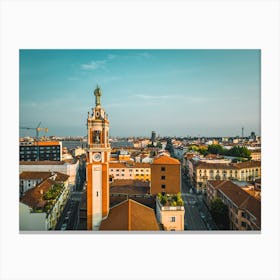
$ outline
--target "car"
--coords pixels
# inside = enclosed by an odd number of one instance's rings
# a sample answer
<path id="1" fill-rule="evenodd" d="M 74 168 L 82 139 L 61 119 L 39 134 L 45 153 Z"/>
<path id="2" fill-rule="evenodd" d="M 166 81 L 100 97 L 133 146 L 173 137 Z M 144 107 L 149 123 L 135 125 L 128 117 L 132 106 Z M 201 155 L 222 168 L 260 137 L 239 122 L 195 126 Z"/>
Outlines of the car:
<path id="1" fill-rule="evenodd" d="M 67 224 L 63 223 L 65 224 L 63 224 L 62 223 L 61 230 L 66 230 L 67 228 Z"/>
<path id="2" fill-rule="evenodd" d="M 200 215 L 203 220 L 205 218 L 205 214 L 201 212 L 200 211 Z"/>

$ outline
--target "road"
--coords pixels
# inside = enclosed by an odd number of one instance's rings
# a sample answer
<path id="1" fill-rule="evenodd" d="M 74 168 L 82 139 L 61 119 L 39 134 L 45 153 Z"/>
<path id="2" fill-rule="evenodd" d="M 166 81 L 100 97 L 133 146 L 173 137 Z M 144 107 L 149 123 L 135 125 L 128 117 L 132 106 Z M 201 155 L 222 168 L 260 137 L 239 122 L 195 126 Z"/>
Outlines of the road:
<path id="1" fill-rule="evenodd" d="M 185 213 L 185 230 L 195 230 L 199 231 L 208 230 L 217 230 L 217 227 L 213 220 L 209 211 L 203 200 L 203 195 L 194 193 L 194 190 L 188 185 L 186 176 L 182 173 L 182 188 L 181 193 L 184 201 Z"/>
<path id="2" fill-rule="evenodd" d="M 56 230 L 76 230 L 79 222 L 79 206 L 82 194 L 82 192 L 72 192 L 70 197 L 67 202 L 62 214 L 56 226 Z"/>

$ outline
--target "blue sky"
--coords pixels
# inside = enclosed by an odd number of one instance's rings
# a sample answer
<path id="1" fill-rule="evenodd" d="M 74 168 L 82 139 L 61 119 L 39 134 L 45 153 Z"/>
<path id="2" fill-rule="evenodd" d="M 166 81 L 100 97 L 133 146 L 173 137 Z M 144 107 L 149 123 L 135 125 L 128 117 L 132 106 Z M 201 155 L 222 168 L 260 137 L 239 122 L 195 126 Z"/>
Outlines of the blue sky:
<path id="1" fill-rule="evenodd" d="M 260 136 L 260 50 L 20 50 L 20 100 L 20 126 L 36 127 L 38 123 L 42 122 L 42 127 L 49 127 L 48 135 L 71 136 L 86 136 L 86 123 L 87 113 L 94 104 L 94 97 L 93 92 L 97 84 L 102 88 L 101 104 L 109 115 L 111 136 L 150 136 L 153 129 L 161 136 L 232 136 L 241 135 L 241 128 L 244 127 L 244 134 L 249 135 L 253 130 Z M 21 136 L 33 134 L 28 130 L 21 130 Z"/>

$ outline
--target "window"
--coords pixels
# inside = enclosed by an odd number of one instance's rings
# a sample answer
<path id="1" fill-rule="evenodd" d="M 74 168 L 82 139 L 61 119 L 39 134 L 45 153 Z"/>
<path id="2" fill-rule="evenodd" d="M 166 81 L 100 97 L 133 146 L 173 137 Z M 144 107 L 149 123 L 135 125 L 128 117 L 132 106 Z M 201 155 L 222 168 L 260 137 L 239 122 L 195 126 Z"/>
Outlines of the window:
<path id="1" fill-rule="evenodd" d="M 170 221 L 173 222 L 175 222 L 176 218 L 174 215 L 173 217 L 171 217 Z"/>
<path id="2" fill-rule="evenodd" d="M 161 179 L 164 180 L 165 180 L 165 176 L 161 176 Z"/>
<path id="3" fill-rule="evenodd" d="M 166 187 L 166 185 L 164 184 L 160 186 L 162 187 L 160 188 L 165 189 Z"/>
<path id="4" fill-rule="evenodd" d="M 98 192 L 97 190 L 96 195 L 98 198 Z"/>
<path id="5" fill-rule="evenodd" d="M 246 216 L 245 212 L 242 212 L 241 215 L 244 219 Z"/>
<path id="6" fill-rule="evenodd" d="M 241 225 L 242 227 L 246 227 L 246 223 L 244 222 L 242 222 Z"/>
<path id="7" fill-rule="evenodd" d="M 166 171 L 166 168 L 165 167 L 161 167 L 161 171 Z"/>
<path id="8" fill-rule="evenodd" d="M 124 174 L 121 174 L 121 176 L 124 176 Z"/>
<path id="9" fill-rule="evenodd" d="M 126 170 L 122 169 L 122 173 L 123 172 Z"/>

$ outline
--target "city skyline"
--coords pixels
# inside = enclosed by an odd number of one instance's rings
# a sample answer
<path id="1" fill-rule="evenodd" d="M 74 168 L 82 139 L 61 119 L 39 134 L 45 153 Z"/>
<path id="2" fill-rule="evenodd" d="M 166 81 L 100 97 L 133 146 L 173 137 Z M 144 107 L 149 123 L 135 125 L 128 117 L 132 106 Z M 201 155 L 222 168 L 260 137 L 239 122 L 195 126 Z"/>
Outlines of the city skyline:
<path id="1" fill-rule="evenodd" d="M 162 136 L 241 136 L 241 128 L 244 127 L 244 136 L 248 136 L 253 131 L 260 136 L 260 50 L 20 50 L 20 126 L 35 127 L 41 121 L 43 127 L 49 127 L 48 135 L 69 136 L 86 136 L 86 121 L 87 113 L 94 105 L 94 97 L 93 92 L 97 84 L 102 88 L 101 104 L 109 115 L 111 136 L 150 136 L 152 129 Z M 28 135 L 33 136 L 32 132 L 20 130 L 20 136 Z"/>

